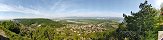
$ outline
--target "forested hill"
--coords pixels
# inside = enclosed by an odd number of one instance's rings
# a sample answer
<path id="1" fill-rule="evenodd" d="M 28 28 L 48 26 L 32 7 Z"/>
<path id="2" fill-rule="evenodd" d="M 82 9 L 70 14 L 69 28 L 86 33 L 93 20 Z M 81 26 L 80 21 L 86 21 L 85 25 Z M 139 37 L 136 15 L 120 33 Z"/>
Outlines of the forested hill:
<path id="1" fill-rule="evenodd" d="M 60 23 L 49 19 L 43 18 L 39 18 L 27 19 L 23 18 L 25 19 L 13 19 L 14 22 L 20 23 L 24 25 L 28 25 L 27 26 L 34 24 L 32 25 L 36 25 L 47 26 L 47 25 L 50 26 L 57 27 L 64 26 Z"/>

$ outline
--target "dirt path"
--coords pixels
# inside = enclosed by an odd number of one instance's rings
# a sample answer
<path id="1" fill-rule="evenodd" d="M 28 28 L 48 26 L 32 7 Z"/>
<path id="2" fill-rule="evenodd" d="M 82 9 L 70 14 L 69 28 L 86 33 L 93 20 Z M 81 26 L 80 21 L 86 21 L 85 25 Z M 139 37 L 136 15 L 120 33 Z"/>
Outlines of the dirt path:
<path id="1" fill-rule="evenodd" d="M 8 37 L 6 36 L 4 31 L 0 29 L 0 35 L 4 37 Z"/>

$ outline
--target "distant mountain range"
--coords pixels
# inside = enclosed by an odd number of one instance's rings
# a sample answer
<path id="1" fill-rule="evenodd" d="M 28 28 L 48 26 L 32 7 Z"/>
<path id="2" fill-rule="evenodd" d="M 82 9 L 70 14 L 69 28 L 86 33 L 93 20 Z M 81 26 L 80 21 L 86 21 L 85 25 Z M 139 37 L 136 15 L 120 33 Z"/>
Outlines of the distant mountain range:
<path id="1" fill-rule="evenodd" d="M 60 17 L 56 19 L 123 19 L 123 17 L 81 17 L 73 16 L 71 17 Z"/>
<path id="2" fill-rule="evenodd" d="M 109 20 L 113 20 L 121 22 L 123 21 L 123 17 L 81 17 L 74 16 L 70 17 L 64 17 L 60 18 L 62 17 L 58 18 L 53 18 L 56 19 L 104 19 Z"/>

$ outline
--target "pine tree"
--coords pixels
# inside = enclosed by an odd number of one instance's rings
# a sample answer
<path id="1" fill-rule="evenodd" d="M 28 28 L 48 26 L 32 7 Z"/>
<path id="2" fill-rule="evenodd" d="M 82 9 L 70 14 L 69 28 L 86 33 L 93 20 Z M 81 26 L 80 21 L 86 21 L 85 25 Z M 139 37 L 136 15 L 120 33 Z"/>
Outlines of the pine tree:
<path id="1" fill-rule="evenodd" d="M 132 40 L 142 40 L 140 39 L 145 40 L 149 39 L 146 37 L 150 36 L 151 38 L 153 37 L 156 39 L 158 39 L 154 37 L 157 37 L 156 35 L 151 35 L 153 36 L 149 35 L 148 36 L 148 32 L 150 34 L 154 34 L 157 30 L 154 29 L 159 26 L 156 24 L 158 23 L 159 15 L 158 9 L 157 11 L 154 7 L 153 9 L 150 3 L 149 5 L 147 1 L 145 1 L 145 2 L 140 4 L 139 6 L 140 10 L 138 12 L 134 13 L 131 11 L 131 16 L 130 16 L 123 14 L 124 19 L 124 23 L 126 24 L 127 31 L 131 31 L 127 33 L 129 33 L 128 36 L 129 34 L 128 38 L 130 38 Z"/>

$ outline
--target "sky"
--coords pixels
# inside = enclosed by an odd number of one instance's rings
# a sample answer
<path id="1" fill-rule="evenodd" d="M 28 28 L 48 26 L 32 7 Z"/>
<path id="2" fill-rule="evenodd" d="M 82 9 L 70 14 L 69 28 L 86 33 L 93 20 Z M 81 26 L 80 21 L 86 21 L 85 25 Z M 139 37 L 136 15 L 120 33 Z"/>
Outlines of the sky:
<path id="1" fill-rule="evenodd" d="M 141 9 L 138 8 L 139 4 L 144 2 L 144 0 L 0 0 L 0 19 L 4 19 L 21 18 L 48 18 L 65 17 L 77 16 L 82 17 L 122 17 L 122 15 L 123 13 L 129 15 L 131 11 L 136 12 Z M 160 5 L 163 1 L 163 0 L 148 0 L 150 4 L 152 4 L 153 7 L 159 9 Z"/>

